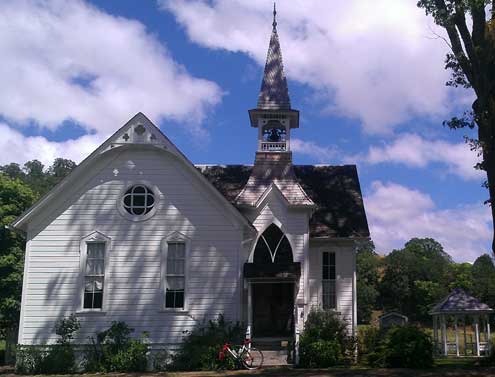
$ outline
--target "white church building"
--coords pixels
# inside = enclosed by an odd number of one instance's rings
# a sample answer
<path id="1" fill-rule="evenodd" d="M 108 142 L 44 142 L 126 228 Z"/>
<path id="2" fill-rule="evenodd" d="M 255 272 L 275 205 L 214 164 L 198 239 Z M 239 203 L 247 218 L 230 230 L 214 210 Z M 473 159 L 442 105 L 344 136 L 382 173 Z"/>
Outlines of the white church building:
<path id="1" fill-rule="evenodd" d="M 253 165 L 194 165 L 143 113 L 138 113 L 83 161 L 74 171 L 13 223 L 13 227 L 25 233 L 27 240 L 18 343 L 23 344 L 42 344 L 55 342 L 54 324 L 61 318 L 75 313 L 82 324 L 75 342 L 86 343 L 88 337 L 109 327 L 112 321 L 125 321 L 137 333 L 148 331 L 151 345 L 158 347 L 176 347 L 182 340 L 185 332 L 222 313 L 226 319 L 251 327 L 253 339 L 278 338 L 296 342 L 309 312 L 314 307 L 335 310 L 347 321 L 351 334 L 356 331 L 356 246 L 370 237 L 356 166 L 294 165 L 291 149 L 291 135 L 299 130 L 299 111 L 291 107 L 275 20 L 256 109 L 249 110 L 249 123 L 258 142 Z"/>

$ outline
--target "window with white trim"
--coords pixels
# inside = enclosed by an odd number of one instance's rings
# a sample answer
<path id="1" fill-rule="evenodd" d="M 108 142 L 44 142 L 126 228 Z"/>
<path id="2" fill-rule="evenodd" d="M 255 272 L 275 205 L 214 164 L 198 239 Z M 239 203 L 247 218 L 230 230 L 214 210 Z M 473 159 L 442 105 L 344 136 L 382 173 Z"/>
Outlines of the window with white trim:
<path id="1" fill-rule="evenodd" d="M 337 307 L 336 303 L 337 299 L 336 294 L 336 260 L 334 252 L 322 252 L 322 303 L 323 309 L 336 309 Z"/>
<path id="2" fill-rule="evenodd" d="M 185 242 L 169 241 L 167 245 L 166 272 L 165 279 L 165 308 L 170 308 L 183 309 L 185 300 L 185 272 L 186 246 Z"/>
<path id="3" fill-rule="evenodd" d="M 138 184 L 131 187 L 125 192 L 122 198 L 122 203 L 123 207 L 130 215 L 137 216 L 143 216 L 151 212 L 155 205 L 155 196 L 152 189 L 147 186 L 142 184 Z"/>
<path id="4" fill-rule="evenodd" d="M 101 309 L 103 302 L 104 279 L 105 271 L 105 256 L 106 242 L 94 241 L 90 242 L 86 242 L 86 252 L 84 278 L 84 286 L 83 309 Z"/>

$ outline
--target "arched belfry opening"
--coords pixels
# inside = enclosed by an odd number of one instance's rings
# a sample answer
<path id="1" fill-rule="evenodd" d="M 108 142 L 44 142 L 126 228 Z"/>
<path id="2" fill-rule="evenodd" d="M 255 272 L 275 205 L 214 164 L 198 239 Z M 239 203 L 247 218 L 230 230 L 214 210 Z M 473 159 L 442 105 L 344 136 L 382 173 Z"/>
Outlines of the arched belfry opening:
<path id="1" fill-rule="evenodd" d="M 271 263 L 288 265 L 293 263 L 292 248 L 286 236 L 277 225 L 271 224 L 261 235 L 258 240 L 254 251 L 253 260 L 253 264 L 271 264 Z"/>

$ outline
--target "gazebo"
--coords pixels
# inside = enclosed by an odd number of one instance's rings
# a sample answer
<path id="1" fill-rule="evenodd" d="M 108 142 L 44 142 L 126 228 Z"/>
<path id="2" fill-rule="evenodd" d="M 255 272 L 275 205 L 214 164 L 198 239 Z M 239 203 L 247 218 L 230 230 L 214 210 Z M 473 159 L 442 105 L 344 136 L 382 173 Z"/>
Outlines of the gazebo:
<path id="1" fill-rule="evenodd" d="M 489 316 L 494 310 L 476 298 L 470 295 L 460 288 L 456 288 L 444 299 L 435 306 L 430 312 L 433 317 L 433 334 L 435 350 L 438 354 L 445 356 L 450 356 L 455 350 L 455 356 L 461 356 L 460 350 L 459 333 L 459 325 L 462 324 L 463 330 L 463 356 L 480 356 L 488 353 L 490 345 L 490 329 Z M 447 331 L 447 321 L 452 321 L 455 335 L 455 342 L 448 342 Z M 468 342 L 468 338 L 466 329 L 468 324 L 473 326 L 475 339 Z M 471 350 L 470 355 L 468 353 L 468 345 Z M 483 339 L 479 336 L 483 334 Z"/>

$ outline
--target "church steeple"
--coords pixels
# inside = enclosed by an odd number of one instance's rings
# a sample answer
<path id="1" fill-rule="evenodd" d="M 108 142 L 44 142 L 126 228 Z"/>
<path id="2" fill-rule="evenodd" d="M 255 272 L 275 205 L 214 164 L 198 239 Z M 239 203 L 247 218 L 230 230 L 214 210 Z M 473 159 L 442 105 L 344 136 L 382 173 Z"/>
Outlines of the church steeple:
<path id="1" fill-rule="evenodd" d="M 274 5 L 272 31 L 267 56 L 261 88 L 258 99 L 258 109 L 271 110 L 290 110 L 290 101 L 288 87 L 283 67 L 282 54 L 277 31 L 276 12 L 275 3 Z"/>
<path id="2" fill-rule="evenodd" d="M 272 30 L 261 87 L 256 108 L 249 111 L 250 118 L 252 127 L 258 128 L 258 152 L 265 153 L 274 153 L 276 152 L 286 154 L 290 159 L 290 133 L 291 129 L 299 127 L 299 111 L 291 109 L 288 87 L 282 60 L 282 54 L 277 29 L 276 9 L 274 3 Z"/>
<path id="3" fill-rule="evenodd" d="M 263 79 L 259 96 L 257 108 L 249 110 L 251 126 L 258 129 L 258 146 L 255 157 L 254 165 L 250 176 L 246 184 L 235 200 L 236 205 L 241 206 L 255 207 L 260 205 L 260 201 L 269 190 L 273 189 L 285 197 L 289 206 L 315 208 L 313 202 L 298 183 L 292 163 L 292 154 L 290 148 L 290 134 L 292 129 L 299 127 L 299 111 L 292 109 L 290 103 L 287 82 L 283 68 L 281 51 L 277 31 L 276 9 L 274 4 L 272 30 Z"/>

